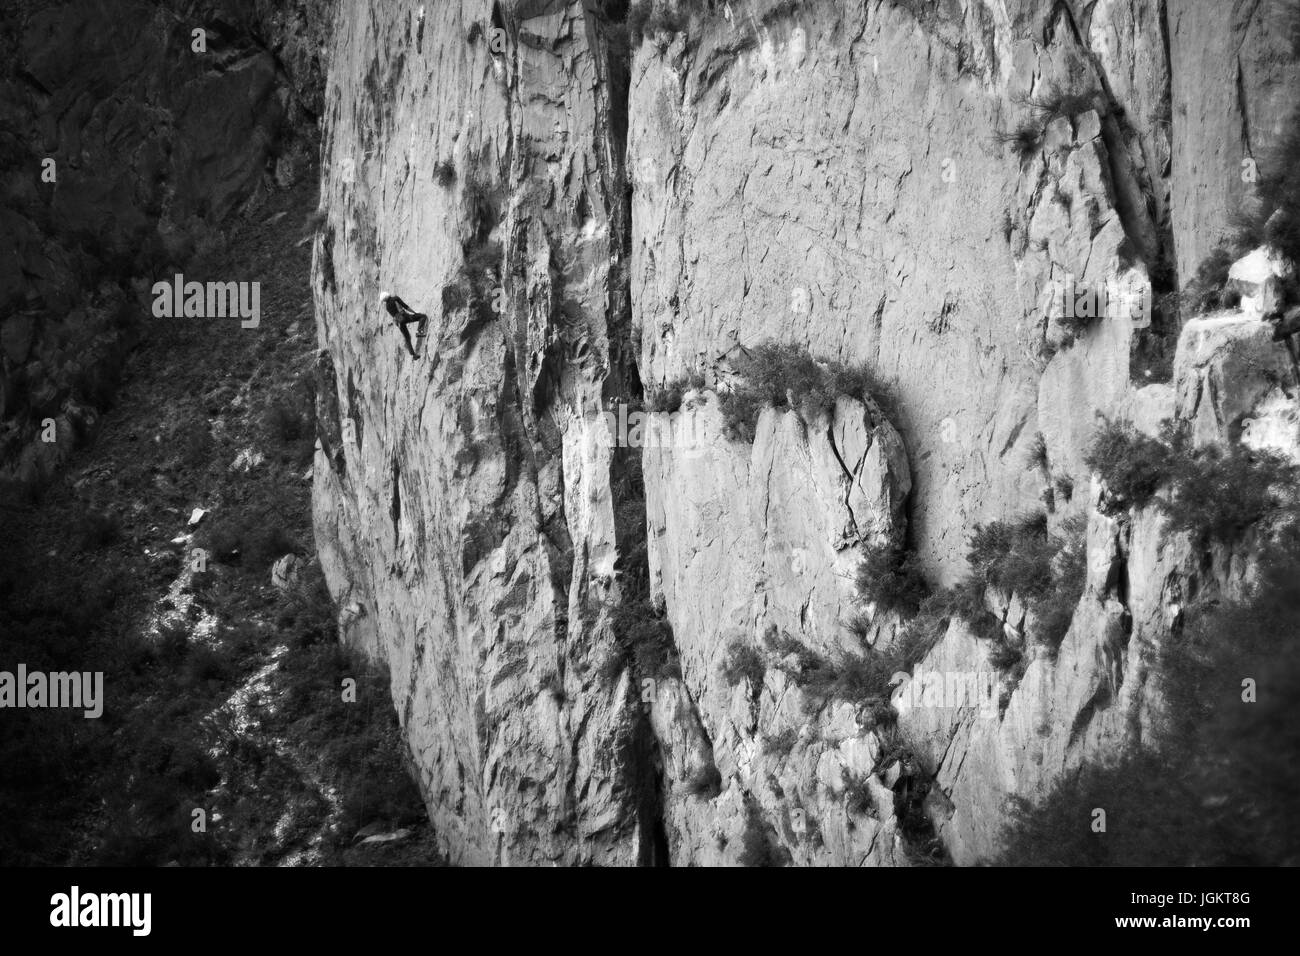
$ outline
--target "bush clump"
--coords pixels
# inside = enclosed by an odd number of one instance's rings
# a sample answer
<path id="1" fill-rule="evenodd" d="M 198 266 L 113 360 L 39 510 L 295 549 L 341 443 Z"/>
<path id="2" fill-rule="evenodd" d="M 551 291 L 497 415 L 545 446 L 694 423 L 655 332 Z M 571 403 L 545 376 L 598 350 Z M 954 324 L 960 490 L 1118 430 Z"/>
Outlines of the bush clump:
<path id="1" fill-rule="evenodd" d="M 1003 849 L 994 862 L 1012 866 L 1290 866 L 1300 859 L 1300 832 L 1294 825 L 1294 808 L 1300 801 L 1300 767 L 1284 757 L 1300 750 L 1300 726 L 1293 718 L 1300 705 L 1300 661 L 1293 652 L 1300 635 L 1300 539 L 1292 529 L 1270 545 L 1261 560 L 1260 584 L 1242 599 L 1191 610 L 1183 633 L 1162 648 L 1155 677 L 1161 684 L 1163 706 L 1153 732 L 1142 745 L 1108 763 L 1088 765 L 1078 775 L 1065 778 L 1039 803 L 1018 802 L 1003 833 Z M 1248 703 L 1242 681 L 1247 677 L 1269 692 Z M 1106 809 L 1106 834 L 1092 831 L 1094 808 Z"/>
<path id="2" fill-rule="evenodd" d="M 646 596 L 632 598 L 628 603 L 616 605 L 610 611 L 615 640 L 614 648 L 600 669 L 600 681 L 608 685 L 613 684 L 625 668 L 631 668 L 634 682 L 647 678 L 660 679 L 681 677 L 681 666 L 671 627 L 662 608 L 655 606 Z"/>
<path id="3" fill-rule="evenodd" d="M 997 522 L 976 525 L 971 538 L 968 559 L 975 574 L 984 584 L 1015 592 L 1030 600 L 1041 597 L 1053 587 L 1052 561 L 1060 545 L 1048 535 L 1046 515 L 1041 513 L 1023 517 L 1014 522 Z"/>
<path id="4" fill-rule="evenodd" d="M 1086 517 L 1076 516 L 1065 522 L 1052 565 L 1053 587 L 1032 604 L 1035 616 L 1033 639 L 1046 647 L 1055 655 L 1070 626 L 1076 609 L 1085 589 L 1087 568 L 1086 535 Z"/>
<path id="5" fill-rule="evenodd" d="M 722 676 L 729 686 L 736 686 L 742 681 L 747 681 L 752 689 L 761 689 L 766 670 L 762 656 L 755 648 L 740 639 L 736 639 L 729 645 L 727 656 L 721 667 Z"/>
<path id="6" fill-rule="evenodd" d="M 1052 86 L 1036 96 L 1025 97 L 1020 102 L 1029 109 L 1029 116 L 1019 122 L 1014 129 L 997 137 L 1002 144 L 1010 146 L 1014 154 L 1024 163 L 1040 149 L 1048 126 L 1058 117 L 1074 118 L 1096 107 L 1096 94 L 1071 92 Z"/>
<path id="7" fill-rule="evenodd" d="M 1032 638 L 1055 652 L 1068 628 L 1086 583 L 1085 519 L 1077 518 L 1066 522 L 1060 535 L 1049 535 L 1045 515 L 1035 514 L 1010 523 L 1000 522 L 977 526 L 971 540 L 969 559 L 973 572 L 960 596 L 961 614 L 978 625 L 977 635 L 999 642 L 990 661 L 999 669 L 1013 670 L 1021 666 L 1022 651 L 1004 641 L 1000 622 L 983 607 L 982 593 L 990 585 L 1021 596 L 1033 613 Z"/>
<path id="8" fill-rule="evenodd" d="M 204 538 L 207 550 L 216 561 L 226 564 L 233 564 L 239 561 L 249 529 L 242 522 L 230 520 L 219 520 L 209 527 Z"/>
<path id="9" fill-rule="evenodd" d="M 692 372 L 670 380 L 660 387 L 648 390 L 645 397 L 645 410 L 649 412 L 657 412 L 676 413 L 681 409 L 686 393 L 693 390 L 700 390 L 707 387 L 707 381 L 702 372 Z"/>
<path id="10" fill-rule="evenodd" d="M 686 785 L 687 792 L 691 795 L 705 799 L 711 799 L 717 796 L 721 792 L 722 780 L 720 772 L 714 764 L 710 763 L 697 769 L 688 779 Z"/>
<path id="11" fill-rule="evenodd" d="M 1228 276 L 1231 265 L 1236 257 L 1226 243 L 1221 243 L 1200 263 L 1195 274 L 1182 293 L 1180 305 L 1190 313 L 1196 314 L 1234 307 L 1237 303 L 1238 297 L 1227 291 Z"/>
<path id="12" fill-rule="evenodd" d="M 768 828 L 762 820 L 760 811 L 747 803 L 745 827 L 742 834 L 742 845 L 739 860 L 740 865 L 746 867 L 778 867 L 786 865 L 789 861 L 789 852 L 774 844 Z"/>
<path id="13" fill-rule="evenodd" d="M 250 518 L 233 517 L 215 522 L 206 533 L 206 548 L 216 561 L 229 565 L 238 565 L 246 570 L 265 571 L 277 559 L 288 553 L 297 553 L 301 548 L 281 524 L 273 521 L 257 522 Z"/>
<path id="14" fill-rule="evenodd" d="M 80 519 L 79 549 L 86 551 L 102 549 L 118 542 L 122 536 L 122 523 L 119 517 L 111 512 L 90 510 L 84 513 Z"/>
<path id="15" fill-rule="evenodd" d="M 639 44 L 645 36 L 663 33 L 674 34 L 686 30 L 689 24 L 689 16 L 672 0 L 637 0 L 629 7 L 625 22 L 633 44 Z"/>
<path id="16" fill-rule="evenodd" d="M 1207 535 L 1217 540 L 1230 540 L 1251 525 L 1288 503 L 1284 490 L 1294 486 L 1298 469 L 1274 453 L 1253 450 L 1238 444 L 1194 448 L 1184 432 L 1168 426 L 1159 440 L 1139 433 L 1130 425 L 1104 422 L 1084 459 L 1121 501 L 1138 508 L 1155 503 L 1166 513 L 1173 529 Z M 1164 496 L 1156 495 L 1162 487 L 1169 489 Z"/>
<path id="17" fill-rule="evenodd" d="M 1172 497 L 1162 504 L 1173 529 L 1206 534 L 1217 540 L 1231 540 L 1245 529 L 1284 504 L 1280 490 L 1294 485 L 1297 469 L 1276 454 L 1252 450 L 1235 444 L 1225 448 L 1211 446 L 1193 453 L 1184 446 L 1176 449 Z"/>
<path id="18" fill-rule="evenodd" d="M 263 415 L 263 425 L 266 433 L 274 441 L 280 444 L 287 444 L 301 440 L 309 435 L 312 425 L 309 415 L 301 408 L 284 401 L 280 401 L 271 405 Z"/>
<path id="19" fill-rule="evenodd" d="M 808 419 L 831 411 L 837 398 L 845 396 L 858 399 L 869 404 L 884 394 L 865 366 L 848 366 L 838 362 L 816 360 L 802 347 L 765 342 L 748 351 L 737 363 L 738 380 L 733 388 L 721 395 L 721 409 L 729 434 L 738 440 L 752 442 L 758 418 L 764 408 L 793 409 Z"/>
<path id="20" fill-rule="evenodd" d="M 801 660 L 801 678 L 817 690 L 827 683 L 826 673 L 835 674 L 832 692 L 845 697 L 866 685 L 879 694 L 879 681 L 897 672 L 912 670 L 941 639 L 954 619 L 961 619 L 977 638 L 995 643 L 990 659 L 994 666 L 1014 673 L 1024 670 L 1024 651 L 1006 640 L 1002 621 L 986 607 L 985 594 L 991 586 L 1020 596 L 1032 612 L 1030 637 L 1054 654 L 1069 627 L 1086 582 L 1085 518 L 1067 520 L 1058 536 L 1049 533 L 1045 514 L 1033 514 L 1011 522 L 1001 521 L 975 525 L 967 557 L 971 572 L 957 584 L 925 596 L 920 590 L 908 592 L 915 607 L 887 651 L 869 651 L 867 661 L 878 661 L 882 669 L 864 674 L 861 664 L 850 665 L 838 672 L 817 660 Z"/>
<path id="21" fill-rule="evenodd" d="M 1138 432 L 1131 424 L 1104 420 L 1084 456 L 1086 465 L 1104 481 L 1108 490 L 1122 500 L 1135 507 L 1144 507 L 1152 501 L 1160 487 L 1168 478 L 1172 469 L 1172 455 L 1167 444 Z"/>
<path id="22" fill-rule="evenodd" d="M 915 661 L 909 662 L 905 654 L 905 646 L 897 642 L 887 647 L 867 649 L 863 655 L 843 654 L 837 660 L 812 650 L 789 635 L 772 627 L 765 636 L 765 642 L 770 650 L 783 660 L 779 667 L 806 693 L 805 710 L 815 713 L 831 700 L 843 700 L 851 703 L 870 706 L 877 710 L 887 706 L 893 675 L 914 665 Z"/>
<path id="23" fill-rule="evenodd" d="M 999 134 L 996 139 L 1002 144 L 1010 147 L 1013 154 L 1023 163 L 1036 154 L 1041 144 L 1045 127 L 1037 121 L 1027 119 L 1018 123 L 1014 129 L 1008 132 Z"/>
<path id="24" fill-rule="evenodd" d="M 953 619 L 962 619 L 978 638 L 989 639 L 1001 634 L 1001 623 L 985 606 L 983 581 L 974 575 L 969 575 L 958 584 L 935 592 L 923 601 L 916 616 L 907 622 L 895 642 L 907 670 L 919 663 L 942 638 Z"/>
<path id="25" fill-rule="evenodd" d="M 845 807 L 850 815 L 876 817 L 877 815 L 871 789 L 868 778 L 855 776 L 845 768 L 842 772 L 842 778 L 845 789 Z"/>
<path id="26" fill-rule="evenodd" d="M 919 556 L 895 543 L 866 546 L 856 574 L 856 589 L 860 599 L 875 605 L 879 611 L 886 613 L 896 611 L 908 616 L 915 615 L 930 591 L 922 573 Z"/>
<path id="27" fill-rule="evenodd" d="M 766 755 L 783 758 L 789 755 L 798 741 L 798 733 L 792 728 L 786 728 L 779 733 L 768 738 L 763 742 L 762 752 Z"/>

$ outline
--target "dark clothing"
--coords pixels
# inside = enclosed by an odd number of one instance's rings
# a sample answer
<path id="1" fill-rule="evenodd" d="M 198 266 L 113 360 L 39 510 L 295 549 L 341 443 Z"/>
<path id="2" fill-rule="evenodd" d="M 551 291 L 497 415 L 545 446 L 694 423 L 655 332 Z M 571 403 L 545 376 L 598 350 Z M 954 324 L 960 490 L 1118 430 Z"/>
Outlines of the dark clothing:
<path id="1" fill-rule="evenodd" d="M 413 358 L 418 358 L 419 354 L 417 348 L 413 346 L 407 326 L 413 323 L 417 323 L 417 339 L 422 343 L 426 334 L 428 318 L 426 314 L 415 312 L 398 296 L 388 296 L 384 302 L 386 310 L 393 319 L 402 335 L 407 348 Z"/>

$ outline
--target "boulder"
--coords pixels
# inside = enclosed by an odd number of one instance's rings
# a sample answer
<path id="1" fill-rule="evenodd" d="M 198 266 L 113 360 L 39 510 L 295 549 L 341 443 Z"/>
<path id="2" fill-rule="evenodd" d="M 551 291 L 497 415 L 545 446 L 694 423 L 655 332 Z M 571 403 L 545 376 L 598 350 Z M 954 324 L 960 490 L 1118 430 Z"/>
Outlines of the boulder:
<path id="1" fill-rule="evenodd" d="M 1283 284 L 1294 275 L 1294 267 L 1289 261 L 1269 247 L 1265 246 L 1256 249 L 1234 262 L 1229 270 L 1228 287 L 1241 295 L 1240 308 L 1244 317 L 1256 319 L 1274 317 L 1279 313 L 1284 303 L 1284 293 Z"/>
<path id="2" fill-rule="evenodd" d="M 1279 386 L 1294 384 L 1294 374 L 1285 345 L 1274 340 L 1272 326 L 1255 315 L 1240 311 L 1230 311 L 1187 321 L 1180 336 L 1175 359 L 1174 380 L 1176 412 L 1179 419 L 1190 423 L 1196 445 L 1237 438 L 1243 417 L 1251 413 L 1261 399 Z"/>
<path id="3" fill-rule="evenodd" d="M 287 554 L 275 561 L 272 568 L 271 577 L 271 582 L 273 586 L 282 591 L 292 590 L 299 583 L 301 570 L 303 563 L 302 559 L 293 554 Z"/>

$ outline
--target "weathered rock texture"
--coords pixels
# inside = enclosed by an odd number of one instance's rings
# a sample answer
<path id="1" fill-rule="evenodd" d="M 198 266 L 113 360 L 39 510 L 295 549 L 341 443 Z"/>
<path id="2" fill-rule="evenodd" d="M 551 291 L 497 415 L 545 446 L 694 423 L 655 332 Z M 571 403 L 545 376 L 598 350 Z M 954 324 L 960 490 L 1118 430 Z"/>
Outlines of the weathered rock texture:
<path id="1" fill-rule="evenodd" d="M 1256 374 L 1255 331 L 1185 331 L 1173 386 L 1134 376 L 1131 356 L 1175 352 L 1169 313 L 1073 321 L 1044 297 L 1056 284 L 1098 288 L 1121 280 L 1149 301 L 1188 279 L 1239 197 L 1242 129 L 1256 151 L 1276 132 L 1297 76 L 1264 24 L 1281 2 L 1231 16 L 1211 2 L 704 2 L 621 43 L 622 4 L 549 0 L 381 6 L 352 1 L 338 11 L 325 104 L 325 227 L 316 252 L 321 437 L 315 492 L 318 544 L 349 635 L 392 664 L 393 691 L 432 816 L 453 859 L 473 863 L 906 863 L 912 800 L 919 800 L 953 860 L 970 863 L 994 853 L 1006 797 L 1039 795 L 1064 773 L 1141 737 L 1153 703 L 1147 663 L 1190 592 L 1233 594 L 1244 572 L 1240 554 L 1203 557 L 1152 513 L 1109 515 L 1082 459 L 1097 413 L 1127 417 L 1147 430 L 1175 413 L 1234 441 L 1267 383 L 1209 384 Z M 1059 656 L 1036 658 L 990 716 L 968 708 L 911 710 L 899 726 L 916 758 L 902 763 L 869 714 L 844 701 L 809 702 L 763 637 L 782 633 L 824 656 L 847 652 L 858 544 L 903 532 L 937 582 L 959 578 L 972 525 L 1041 508 L 1050 479 L 1073 481 L 1074 494 L 1049 500 L 1052 522 L 1087 517 L 1087 589 Z M 878 404 L 845 399 L 821 417 L 768 409 L 749 444 L 725 437 L 714 389 L 690 393 L 679 413 L 651 412 L 646 447 L 623 447 L 603 413 L 690 372 L 725 384 L 738 350 L 770 339 L 805 347 L 816 357 L 868 365 L 882 385 Z M 377 305 L 386 289 L 431 315 L 426 356 L 413 362 Z M 955 624 L 922 665 L 951 672 L 988 672 L 986 645 Z M 733 644 L 768 656 L 765 678 L 731 684 L 718 673 Z M 1023 634 L 1025 612 L 1015 595 L 990 596 L 1013 635 Z M 876 617 L 869 639 L 891 640 L 889 616 Z M 1027 463 L 1041 433 L 1048 467 Z"/>
<path id="2" fill-rule="evenodd" d="M 46 477 L 93 424 L 111 396 L 121 363 L 149 316 L 149 290 L 235 213 L 255 210 L 266 188 L 289 184 L 307 168 L 323 82 L 323 57 L 329 5 L 242 0 L 232 2 L 115 0 L 109 3 L 25 2 L 7 8 L 0 23 L 0 54 L 12 67 L 0 81 L 0 149 L 5 157 L 0 182 L 0 477 L 29 485 Z M 42 420 L 56 421 L 57 441 L 39 440 Z M 193 29 L 206 30 L 206 53 L 193 50 Z"/>

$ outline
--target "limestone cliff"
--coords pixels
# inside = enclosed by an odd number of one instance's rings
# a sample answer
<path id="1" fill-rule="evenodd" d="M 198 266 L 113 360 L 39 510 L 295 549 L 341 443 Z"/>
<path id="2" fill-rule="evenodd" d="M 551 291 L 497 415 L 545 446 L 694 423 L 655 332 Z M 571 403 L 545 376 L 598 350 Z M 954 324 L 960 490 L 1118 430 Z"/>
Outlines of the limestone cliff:
<path id="1" fill-rule="evenodd" d="M 315 467 L 315 523 L 322 560 L 350 639 L 385 659 L 429 812 L 454 862 L 905 864 L 920 827 L 958 864 L 994 854 L 1006 797 L 1041 795 L 1065 773 L 1141 739 L 1154 701 L 1148 656 L 1170 637 L 1189 594 L 1240 594 L 1250 554 L 1221 549 L 1209 557 L 1152 509 L 1114 510 L 1083 459 L 1099 413 L 1154 433 L 1166 417 L 1196 424 L 1202 441 L 1238 441 L 1243 417 L 1268 420 L 1279 447 L 1295 444 L 1291 400 L 1264 373 L 1287 354 L 1244 312 L 1195 321 L 1152 303 L 1188 284 L 1246 194 L 1243 167 L 1279 139 L 1299 82 L 1294 55 L 1268 26 L 1285 5 L 1099 0 L 640 3 L 546 0 L 379 5 L 343 0 L 335 20 L 324 109 L 324 225 L 315 250 L 320 438 Z M 884 648 L 898 637 L 897 619 L 861 606 L 852 581 L 865 544 L 903 539 L 938 585 L 959 580 L 975 525 L 1045 508 L 1051 529 L 1086 522 L 1087 581 L 1058 652 L 1030 649 L 1018 680 L 989 664 L 990 645 L 956 620 L 920 664 L 925 670 L 998 673 L 999 707 L 913 708 L 887 733 L 868 707 L 810 694 L 787 664 L 804 652 L 831 659 L 854 650 L 850 621 L 865 612 L 867 642 Z M 879 394 L 809 411 L 771 406 L 738 438 L 720 405 L 753 347 L 772 340 L 872 372 Z M 1047 288 L 1124 287 L 1147 308 L 1083 325 L 1044 301 Z M 378 305 L 385 289 L 430 315 L 423 355 L 413 361 Z M 1025 645 L 1027 607 L 1014 592 L 986 595 L 1008 641 Z M 767 665 L 738 682 L 722 678 L 730 654 L 744 648 Z M 653 400 L 687 381 L 679 402 Z M 645 433 L 628 439 L 629 409 Z"/>

